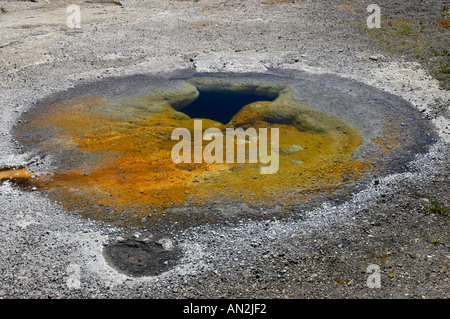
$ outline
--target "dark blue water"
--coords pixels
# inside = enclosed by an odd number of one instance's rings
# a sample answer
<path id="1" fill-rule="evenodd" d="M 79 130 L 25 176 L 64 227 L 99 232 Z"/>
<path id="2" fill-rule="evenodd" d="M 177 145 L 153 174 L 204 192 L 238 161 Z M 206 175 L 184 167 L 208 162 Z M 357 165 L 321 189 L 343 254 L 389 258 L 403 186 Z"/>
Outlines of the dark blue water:
<path id="1" fill-rule="evenodd" d="M 273 101 L 274 98 L 262 95 L 237 93 L 235 92 L 219 92 L 199 91 L 199 97 L 193 102 L 181 110 L 184 113 L 193 118 L 211 119 L 225 124 L 229 123 L 233 116 L 243 107 L 248 104 L 259 101 Z"/>

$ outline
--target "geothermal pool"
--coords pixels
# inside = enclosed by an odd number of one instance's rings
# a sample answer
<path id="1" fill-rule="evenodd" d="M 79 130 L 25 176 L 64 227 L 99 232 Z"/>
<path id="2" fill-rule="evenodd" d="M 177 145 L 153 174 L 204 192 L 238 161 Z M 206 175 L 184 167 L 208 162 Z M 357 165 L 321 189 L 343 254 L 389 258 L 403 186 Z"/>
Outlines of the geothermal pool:
<path id="1" fill-rule="evenodd" d="M 298 214 L 303 209 L 327 200 L 343 200 L 383 175 L 408 170 L 408 163 L 416 154 L 425 152 L 434 139 L 431 129 L 420 113 L 407 102 L 395 96 L 358 82 L 330 75 L 314 75 L 296 71 L 273 70 L 265 74 L 199 74 L 137 75 L 111 79 L 83 85 L 48 97 L 24 114 L 13 130 L 21 149 L 32 159 L 25 167 L 0 173 L 0 178 L 15 182 L 21 187 L 41 192 L 65 207 L 67 211 L 78 212 L 86 217 L 107 222 L 148 228 L 156 223 L 183 224 L 218 221 L 239 216 L 254 218 L 275 214 L 281 218 Z M 182 128 L 194 135 L 195 124 L 200 120 L 202 137 L 210 130 L 226 137 L 227 129 L 278 129 L 277 141 L 270 139 L 266 140 L 269 153 L 276 151 L 279 163 L 275 174 L 261 174 L 261 168 L 268 164 L 258 161 L 188 162 L 174 162 L 171 153 L 178 141 L 171 136 L 175 129 Z M 248 136 L 234 138 L 233 155 L 237 160 L 239 154 L 249 160 L 252 152 L 252 138 Z M 218 135 L 191 146 L 205 150 Z M 225 145 L 216 142 L 213 154 L 226 154 Z"/>

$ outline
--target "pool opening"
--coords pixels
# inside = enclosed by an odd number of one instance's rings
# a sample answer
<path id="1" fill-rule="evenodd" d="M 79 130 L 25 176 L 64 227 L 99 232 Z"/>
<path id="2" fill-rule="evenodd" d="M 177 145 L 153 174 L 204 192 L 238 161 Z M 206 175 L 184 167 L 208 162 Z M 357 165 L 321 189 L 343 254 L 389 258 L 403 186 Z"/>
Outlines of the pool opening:
<path id="1" fill-rule="evenodd" d="M 199 97 L 193 102 L 182 109 L 181 111 L 192 118 L 196 118 L 209 119 L 220 122 L 223 124 L 227 124 L 243 107 L 251 103 L 262 101 L 267 101 L 272 102 L 275 98 L 264 95 L 260 95 L 248 93 L 238 93 L 230 91 L 199 91 Z"/>
<path id="2" fill-rule="evenodd" d="M 103 252 L 108 263 L 120 272 L 132 277 L 157 276 L 174 268 L 178 263 L 182 256 L 182 252 L 180 248 L 176 247 L 167 247 L 159 241 L 145 240 L 126 239 L 126 240 L 114 243 L 105 247 Z"/>

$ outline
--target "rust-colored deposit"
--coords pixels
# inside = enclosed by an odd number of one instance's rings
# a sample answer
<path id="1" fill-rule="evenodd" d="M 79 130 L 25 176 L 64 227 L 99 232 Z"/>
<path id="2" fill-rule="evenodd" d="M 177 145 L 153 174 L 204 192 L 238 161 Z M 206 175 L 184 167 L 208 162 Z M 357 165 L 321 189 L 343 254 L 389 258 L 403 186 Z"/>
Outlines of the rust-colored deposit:
<path id="1" fill-rule="evenodd" d="M 35 182 L 38 189 L 49 192 L 70 210 L 88 206 L 90 214 L 97 212 L 100 219 L 105 208 L 112 209 L 119 214 L 137 210 L 144 217 L 150 209 L 158 211 L 164 208 L 185 203 L 203 204 L 218 200 L 241 200 L 255 204 L 273 204 L 279 202 L 300 201 L 304 199 L 301 195 L 307 191 L 330 190 L 340 185 L 353 181 L 369 167 L 370 163 L 352 159 L 351 155 L 361 144 L 362 140 L 357 130 L 330 115 L 326 118 L 321 114 L 316 114 L 308 108 L 305 112 L 310 118 L 304 122 L 297 119 L 289 123 L 276 123 L 272 114 L 277 108 L 271 109 L 272 104 L 281 102 L 256 102 L 246 106 L 226 125 L 210 120 L 203 120 L 203 131 L 212 126 L 224 131 L 228 127 L 266 127 L 279 128 L 279 169 L 276 174 L 262 175 L 260 171 L 261 164 L 216 164 L 193 164 L 185 163 L 175 164 L 171 158 L 171 149 L 178 141 L 171 141 L 172 131 L 176 128 L 188 128 L 193 136 L 194 121 L 186 115 L 159 101 L 150 101 L 147 96 L 143 104 L 148 105 L 154 102 L 158 107 L 150 108 L 136 108 L 122 116 L 116 112 L 122 102 L 125 111 L 128 104 L 123 101 L 119 103 L 101 98 L 85 98 L 55 103 L 34 114 L 28 125 L 29 130 L 51 130 L 52 141 L 44 144 L 44 151 L 53 152 L 63 149 L 77 150 L 84 154 L 90 154 L 92 160 L 66 159 L 75 162 L 75 168 L 57 170 L 39 175 Z M 320 119 L 321 127 L 314 128 L 314 118 Z M 323 127 L 332 121 L 329 130 Z M 131 104 L 135 106 L 139 99 L 134 99 Z"/>
<path id="2" fill-rule="evenodd" d="M 28 181 L 36 176 L 32 174 L 28 172 L 27 172 L 25 168 L 14 168 L 12 169 L 6 169 L 0 170 L 0 182 L 7 181 L 9 181 L 22 186 L 27 186 L 31 183 Z"/>

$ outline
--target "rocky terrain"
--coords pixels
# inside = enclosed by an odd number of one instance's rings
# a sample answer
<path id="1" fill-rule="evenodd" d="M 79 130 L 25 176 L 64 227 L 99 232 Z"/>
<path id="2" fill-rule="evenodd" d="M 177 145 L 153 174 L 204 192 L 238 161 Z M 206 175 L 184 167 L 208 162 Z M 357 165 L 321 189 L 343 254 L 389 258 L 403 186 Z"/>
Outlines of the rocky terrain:
<path id="1" fill-rule="evenodd" d="M 35 191 L 25 191 L 5 180 L 0 187 L 0 298 L 449 298 L 449 215 L 449 177 L 448 4 L 444 1 L 378 1 L 382 14 L 381 29 L 366 28 L 368 3 L 357 1 L 275 1 L 267 0 L 229 1 L 204 0 L 194 1 L 0 1 L 0 169 L 31 165 L 30 160 L 13 138 L 12 129 L 22 115 L 47 96 L 106 78 L 138 74 L 167 74 L 187 71 L 208 72 L 260 73 L 273 69 L 305 71 L 314 74 L 330 74 L 357 81 L 403 98 L 424 115 L 438 137 L 426 153 L 417 155 L 404 172 L 382 176 L 344 202 L 326 201 L 311 210 L 300 211 L 288 218 L 274 217 L 252 220 L 244 218 L 194 227 L 158 229 L 131 229 L 83 218 L 74 212 L 66 212 L 61 206 Z M 123 255 L 132 260 L 146 260 L 155 268 L 143 273 L 139 270 L 119 271 Z M 367 283 L 370 264 L 380 268 L 380 288 L 371 288 Z M 70 17 L 75 11 L 66 9 L 74 3 L 80 7 L 80 28 L 70 28 Z M 230 213 L 245 210 L 245 206 L 229 206 Z M 435 208 L 426 210 L 423 203 Z"/>

